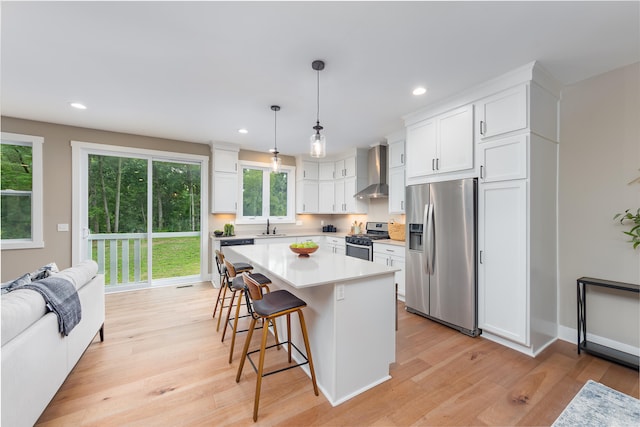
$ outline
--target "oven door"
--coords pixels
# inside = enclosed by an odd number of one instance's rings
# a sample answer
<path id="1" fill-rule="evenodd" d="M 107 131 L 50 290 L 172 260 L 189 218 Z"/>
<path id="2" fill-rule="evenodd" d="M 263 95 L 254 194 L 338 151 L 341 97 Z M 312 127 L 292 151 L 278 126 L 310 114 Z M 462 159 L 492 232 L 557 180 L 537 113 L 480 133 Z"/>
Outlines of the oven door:
<path id="1" fill-rule="evenodd" d="M 349 243 L 346 243 L 346 255 L 349 256 L 369 261 L 373 261 L 373 257 L 372 246 L 365 246 L 357 245 Z"/>

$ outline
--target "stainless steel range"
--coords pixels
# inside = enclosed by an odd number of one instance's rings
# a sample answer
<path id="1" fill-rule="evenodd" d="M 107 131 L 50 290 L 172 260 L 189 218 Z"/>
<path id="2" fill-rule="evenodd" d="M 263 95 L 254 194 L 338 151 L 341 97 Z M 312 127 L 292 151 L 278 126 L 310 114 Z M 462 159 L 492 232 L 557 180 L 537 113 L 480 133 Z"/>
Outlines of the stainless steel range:
<path id="1" fill-rule="evenodd" d="M 349 235 L 345 237 L 346 249 L 346 255 L 370 261 L 373 261 L 373 240 L 389 239 L 388 227 L 388 223 L 384 222 L 366 222 L 365 234 Z"/>

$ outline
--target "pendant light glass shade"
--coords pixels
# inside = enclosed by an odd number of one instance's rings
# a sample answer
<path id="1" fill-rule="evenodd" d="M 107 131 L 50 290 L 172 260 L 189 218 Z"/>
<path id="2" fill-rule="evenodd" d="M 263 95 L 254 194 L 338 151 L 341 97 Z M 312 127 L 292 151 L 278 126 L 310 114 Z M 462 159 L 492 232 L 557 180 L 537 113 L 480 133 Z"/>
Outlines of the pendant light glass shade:
<path id="1" fill-rule="evenodd" d="M 275 151 L 274 156 L 271 161 L 271 167 L 273 172 L 276 173 L 280 172 L 281 168 L 281 158 L 277 156 L 277 151 L 276 153 Z"/>
<path id="2" fill-rule="evenodd" d="M 319 59 L 312 62 L 312 68 L 317 71 L 317 118 L 316 125 L 312 128 L 316 131 L 310 138 L 310 156 L 314 158 L 324 158 L 326 155 L 326 140 L 325 136 L 320 134 L 320 131 L 324 128 L 320 125 L 319 118 L 319 111 L 320 107 L 319 94 L 319 72 L 324 69 L 325 63 Z"/>
<path id="3" fill-rule="evenodd" d="M 326 156 L 326 140 L 325 136 L 320 134 L 319 130 L 310 137 L 310 156 L 316 158 L 322 158 Z"/>
<path id="4" fill-rule="evenodd" d="M 270 108 L 274 113 L 274 149 L 272 150 L 273 154 L 271 161 L 271 167 L 273 172 L 276 173 L 280 172 L 281 168 L 281 158 L 277 156 L 279 153 L 277 147 L 277 113 L 280 109 L 280 107 L 276 105 L 272 105 Z"/>

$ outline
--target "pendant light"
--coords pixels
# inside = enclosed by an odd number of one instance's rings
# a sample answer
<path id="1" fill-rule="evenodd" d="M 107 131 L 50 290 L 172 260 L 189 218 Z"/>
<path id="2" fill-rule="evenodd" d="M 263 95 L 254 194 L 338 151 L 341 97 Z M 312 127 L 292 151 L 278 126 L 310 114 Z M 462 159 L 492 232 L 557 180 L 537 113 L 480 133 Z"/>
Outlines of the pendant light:
<path id="1" fill-rule="evenodd" d="M 316 131 L 310 138 L 310 156 L 316 158 L 322 158 L 326 156 L 326 141 L 325 136 L 320 134 L 320 131 L 324 128 L 320 125 L 319 118 L 319 110 L 320 106 L 319 95 L 319 77 L 320 71 L 324 69 L 325 65 L 324 61 L 320 60 L 316 60 L 312 62 L 312 67 L 317 73 L 317 118 L 316 125 L 312 128 Z"/>
<path id="2" fill-rule="evenodd" d="M 272 105 L 270 108 L 274 113 L 274 147 L 272 151 L 273 155 L 271 163 L 272 171 L 276 173 L 280 172 L 281 166 L 281 158 L 277 156 L 279 153 L 277 147 L 277 113 L 280 109 L 280 107 L 276 105 Z"/>

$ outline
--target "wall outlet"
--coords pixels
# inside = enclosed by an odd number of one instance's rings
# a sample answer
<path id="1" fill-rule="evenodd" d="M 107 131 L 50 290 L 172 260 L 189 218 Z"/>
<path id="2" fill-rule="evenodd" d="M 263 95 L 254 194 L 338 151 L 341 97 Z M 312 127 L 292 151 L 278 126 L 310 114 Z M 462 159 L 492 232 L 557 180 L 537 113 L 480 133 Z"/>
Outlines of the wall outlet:
<path id="1" fill-rule="evenodd" d="M 57 224 L 57 231 L 60 232 L 68 232 L 69 230 L 69 224 Z"/>
<path id="2" fill-rule="evenodd" d="M 326 225 L 324 224 L 324 220 L 321 220 L 320 223 L 321 227 L 322 226 Z"/>
<path id="3" fill-rule="evenodd" d="M 336 285 L 336 299 L 337 301 L 344 300 L 345 296 L 345 285 L 339 284 L 341 285 Z"/>
<path id="4" fill-rule="evenodd" d="M 301 226 L 303 225 L 303 221 L 301 220 L 297 220 L 296 223 L 297 226 Z"/>

